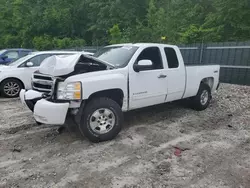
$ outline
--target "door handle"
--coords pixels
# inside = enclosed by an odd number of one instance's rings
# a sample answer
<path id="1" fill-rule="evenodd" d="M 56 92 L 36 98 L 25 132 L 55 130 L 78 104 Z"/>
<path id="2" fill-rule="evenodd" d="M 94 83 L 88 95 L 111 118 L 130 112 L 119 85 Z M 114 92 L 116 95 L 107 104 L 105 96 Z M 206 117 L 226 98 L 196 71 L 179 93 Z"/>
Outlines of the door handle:
<path id="1" fill-rule="evenodd" d="M 159 79 L 164 78 L 168 77 L 166 76 L 168 75 L 164 75 L 162 74 L 158 76 Z"/>

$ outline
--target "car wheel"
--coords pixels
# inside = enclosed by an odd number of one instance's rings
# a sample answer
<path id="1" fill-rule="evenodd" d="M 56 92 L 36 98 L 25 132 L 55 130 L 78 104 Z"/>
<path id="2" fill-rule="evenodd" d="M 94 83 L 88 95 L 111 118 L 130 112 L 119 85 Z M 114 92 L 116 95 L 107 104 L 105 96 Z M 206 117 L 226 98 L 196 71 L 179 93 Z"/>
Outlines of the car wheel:
<path id="1" fill-rule="evenodd" d="M 123 113 L 120 106 L 113 100 L 108 98 L 96 98 L 89 102 L 86 106 L 83 112 L 83 113 L 79 126 L 79 128 L 82 134 L 87 137 L 90 141 L 95 142 L 99 142 L 111 140 L 115 138 L 119 133 L 121 131 L 123 120 Z"/>
<path id="2" fill-rule="evenodd" d="M 207 84 L 201 83 L 199 90 L 196 96 L 192 98 L 191 103 L 191 107 L 196 110 L 199 111 L 205 110 L 209 105 L 212 98 L 211 94 L 211 90 L 210 88 Z"/>
<path id="3" fill-rule="evenodd" d="M 23 86 L 22 84 L 19 80 L 15 79 L 7 79 L 2 82 L 0 86 L 0 90 L 1 94 L 5 97 L 11 98 L 18 97 L 21 90 L 22 88 L 23 90 Z"/>

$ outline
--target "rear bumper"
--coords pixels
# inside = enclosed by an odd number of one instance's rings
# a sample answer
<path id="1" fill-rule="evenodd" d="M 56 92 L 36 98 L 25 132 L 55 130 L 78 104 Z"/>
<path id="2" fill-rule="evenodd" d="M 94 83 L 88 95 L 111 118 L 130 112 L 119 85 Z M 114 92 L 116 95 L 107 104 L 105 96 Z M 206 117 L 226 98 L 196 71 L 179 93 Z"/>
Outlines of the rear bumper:
<path id="1" fill-rule="evenodd" d="M 23 90 L 20 93 L 20 98 L 21 102 L 31 110 L 36 121 L 46 124 L 58 125 L 62 125 L 66 122 L 65 121 L 69 107 L 69 103 L 54 103 L 42 98 L 42 93 L 31 90 L 27 91 Z"/>

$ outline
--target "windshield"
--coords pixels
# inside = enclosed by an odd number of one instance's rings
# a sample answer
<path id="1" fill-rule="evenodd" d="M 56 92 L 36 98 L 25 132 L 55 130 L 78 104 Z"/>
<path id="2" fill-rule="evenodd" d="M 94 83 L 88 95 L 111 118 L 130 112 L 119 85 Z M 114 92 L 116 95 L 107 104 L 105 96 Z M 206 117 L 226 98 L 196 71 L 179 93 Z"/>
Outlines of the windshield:
<path id="1" fill-rule="evenodd" d="M 18 65 L 23 62 L 27 60 L 32 57 L 34 56 L 30 54 L 31 55 L 27 55 L 16 60 L 7 64 L 7 65 L 11 66 L 15 66 Z"/>
<path id="2" fill-rule="evenodd" d="M 0 50 L 0 55 L 4 53 L 5 52 L 7 51 L 5 50 Z"/>
<path id="3" fill-rule="evenodd" d="M 132 46 L 115 46 L 111 47 L 105 47 L 101 49 L 93 55 L 95 57 L 103 61 L 105 61 L 115 66 L 116 67 L 125 67 L 129 62 L 132 57 L 136 51 L 137 51 L 138 47 Z"/>

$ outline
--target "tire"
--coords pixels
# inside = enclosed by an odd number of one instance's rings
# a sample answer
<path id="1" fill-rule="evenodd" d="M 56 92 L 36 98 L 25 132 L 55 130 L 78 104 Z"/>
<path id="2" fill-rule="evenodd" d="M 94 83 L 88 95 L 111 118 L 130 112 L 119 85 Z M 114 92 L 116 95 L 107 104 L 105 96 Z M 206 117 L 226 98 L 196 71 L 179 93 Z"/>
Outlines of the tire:
<path id="1" fill-rule="evenodd" d="M 121 130 L 123 121 L 123 113 L 120 106 L 113 100 L 112 99 L 101 97 L 103 98 L 97 98 L 93 99 L 88 103 L 83 111 L 83 113 L 79 126 L 81 133 L 91 141 L 96 143 L 111 140 L 115 138 L 118 135 Z"/>
<path id="2" fill-rule="evenodd" d="M 22 88 L 23 90 L 23 86 L 22 84 L 19 80 L 15 79 L 7 79 L 3 81 L 0 85 L 0 91 L 3 96 L 3 97 L 12 98 L 18 97 L 21 90 Z M 9 88 L 10 88 L 14 89 L 12 90 L 6 91 L 8 90 L 5 90 Z"/>
<path id="3" fill-rule="evenodd" d="M 200 87 L 196 96 L 192 98 L 191 99 L 191 108 L 195 109 L 193 110 L 201 111 L 205 110 L 209 105 L 212 98 L 211 94 L 211 90 L 209 86 L 206 84 L 202 83 L 201 82 Z"/>

